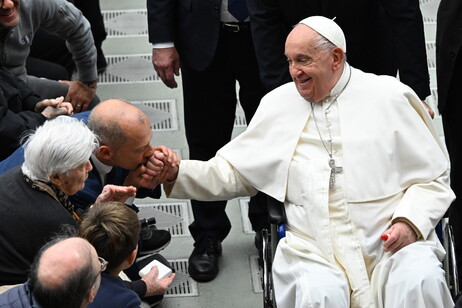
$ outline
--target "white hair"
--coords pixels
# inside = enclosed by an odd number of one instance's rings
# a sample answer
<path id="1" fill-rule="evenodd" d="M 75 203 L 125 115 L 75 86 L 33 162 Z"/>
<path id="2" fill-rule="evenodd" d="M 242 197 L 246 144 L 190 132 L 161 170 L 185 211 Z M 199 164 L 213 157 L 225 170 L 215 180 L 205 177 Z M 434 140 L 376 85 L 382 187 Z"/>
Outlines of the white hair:
<path id="1" fill-rule="evenodd" d="M 322 35 L 318 33 L 318 34 L 314 39 L 314 48 L 317 49 L 319 48 L 322 52 L 328 52 L 338 47 L 334 44 L 332 42 Z M 343 61 L 344 62 L 346 62 L 346 53 L 343 52 L 343 50 L 342 51 L 344 54 L 345 55 Z"/>
<path id="2" fill-rule="evenodd" d="M 319 34 L 315 37 L 314 42 L 314 47 L 315 49 L 319 48 L 324 51 L 329 51 L 337 47 L 337 46 L 327 39 L 327 38 L 320 34 Z"/>
<path id="3" fill-rule="evenodd" d="M 34 132 L 26 136 L 27 140 L 24 145 L 24 162 L 22 166 L 23 173 L 33 180 L 37 180 L 49 182 L 51 174 L 66 174 L 71 170 L 82 165 L 88 161 L 92 152 L 97 149 L 99 144 L 98 139 L 90 129 L 82 122 L 77 119 L 65 116 L 60 116 L 53 120 L 47 121 Z"/>

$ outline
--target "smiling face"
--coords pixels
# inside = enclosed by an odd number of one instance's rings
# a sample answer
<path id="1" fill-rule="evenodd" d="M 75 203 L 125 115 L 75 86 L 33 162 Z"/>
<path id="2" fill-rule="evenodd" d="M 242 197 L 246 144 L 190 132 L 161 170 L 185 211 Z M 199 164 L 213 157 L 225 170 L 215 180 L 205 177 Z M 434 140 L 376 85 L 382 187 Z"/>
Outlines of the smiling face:
<path id="1" fill-rule="evenodd" d="M 19 14 L 20 0 L 0 0 L 0 4 L 2 4 L 0 10 L 0 32 L 15 26 L 19 23 Z"/>
<path id="2" fill-rule="evenodd" d="M 319 35 L 316 31 L 304 25 L 298 25 L 292 31 L 286 40 L 285 51 L 289 66 L 289 71 L 298 91 L 303 98 L 311 102 L 318 102 L 326 97 L 339 79 L 341 70 L 339 69 L 343 60 L 343 53 L 340 48 L 336 48 L 329 50 L 320 47 L 316 47 L 316 42 Z"/>

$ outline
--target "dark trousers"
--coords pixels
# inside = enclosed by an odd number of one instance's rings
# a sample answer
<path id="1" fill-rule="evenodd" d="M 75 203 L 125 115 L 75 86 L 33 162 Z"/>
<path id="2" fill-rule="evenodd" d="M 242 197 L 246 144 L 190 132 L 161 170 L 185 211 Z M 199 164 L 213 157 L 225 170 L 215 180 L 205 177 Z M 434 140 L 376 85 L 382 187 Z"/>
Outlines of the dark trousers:
<path id="1" fill-rule="evenodd" d="M 260 81 L 255 53 L 249 28 L 235 33 L 222 29 L 217 49 L 213 61 L 205 71 L 195 71 L 182 64 L 182 73 L 184 104 L 184 114 L 186 134 L 189 148 L 189 158 L 197 160 L 207 160 L 215 156 L 216 151 L 231 140 L 234 123 L 237 100 L 236 87 L 236 81 L 239 82 L 239 100 L 244 110 L 247 122 L 251 120 L 265 92 L 264 88 Z M 189 228 L 192 235 L 196 242 L 207 236 L 211 236 L 221 241 L 226 237 L 230 230 L 231 224 L 225 212 L 226 201 L 204 202 L 192 200 L 192 206 L 194 221 Z M 260 197 L 252 200 L 250 204 L 249 215 L 253 228 L 257 230 L 261 229 L 267 220 L 266 209 L 266 198 Z M 265 201 L 263 205 L 258 202 L 259 198 Z"/>
<path id="2" fill-rule="evenodd" d="M 94 39 L 96 48 L 101 48 L 102 43 L 106 38 L 107 34 L 105 29 L 103 17 L 101 11 L 100 4 L 100 0 L 74 0 L 74 4 L 82 13 L 87 19 L 90 22 L 92 34 Z"/>
<path id="3" fill-rule="evenodd" d="M 462 99 L 459 92 L 461 88 L 459 84 L 462 77 L 462 53 L 459 54 L 454 70 L 450 88 L 448 95 L 447 105 L 442 114 L 443 124 L 446 143 L 450 157 L 451 163 L 451 186 L 456 195 L 456 199 L 451 205 L 449 213 L 449 220 L 454 230 L 454 235 L 456 246 L 456 254 L 459 276 L 459 280 L 462 276 L 462 129 L 460 119 L 462 115 Z"/>

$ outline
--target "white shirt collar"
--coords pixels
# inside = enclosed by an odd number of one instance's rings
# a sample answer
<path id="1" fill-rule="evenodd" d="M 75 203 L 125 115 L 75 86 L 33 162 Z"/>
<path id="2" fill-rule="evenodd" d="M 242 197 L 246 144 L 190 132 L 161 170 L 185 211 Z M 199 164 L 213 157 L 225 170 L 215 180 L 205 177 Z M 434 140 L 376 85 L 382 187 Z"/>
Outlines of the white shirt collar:
<path id="1" fill-rule="evenodd" d="M 113 166 L 110 166 L 106 165 L 99 160 L 93 153 L 91 156 L 91 159 L 100 177 L 102 183 L 105 184 L 106 175 L 112 170 Z"/>

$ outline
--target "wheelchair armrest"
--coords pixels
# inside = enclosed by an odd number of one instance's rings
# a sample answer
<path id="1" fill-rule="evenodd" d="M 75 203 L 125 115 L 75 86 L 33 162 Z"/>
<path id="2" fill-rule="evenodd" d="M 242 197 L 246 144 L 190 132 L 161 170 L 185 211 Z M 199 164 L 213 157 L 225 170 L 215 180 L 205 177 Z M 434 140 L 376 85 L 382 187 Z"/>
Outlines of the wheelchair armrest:
<path id="1" fill-rule="evenodd" d="M 278 225 L 287 222 L 287 216 L 286 218 L 285 208 L 283 203 L 275 199 L 268 195 L 267 208 L 268 206 L 269 223 Z"/>

